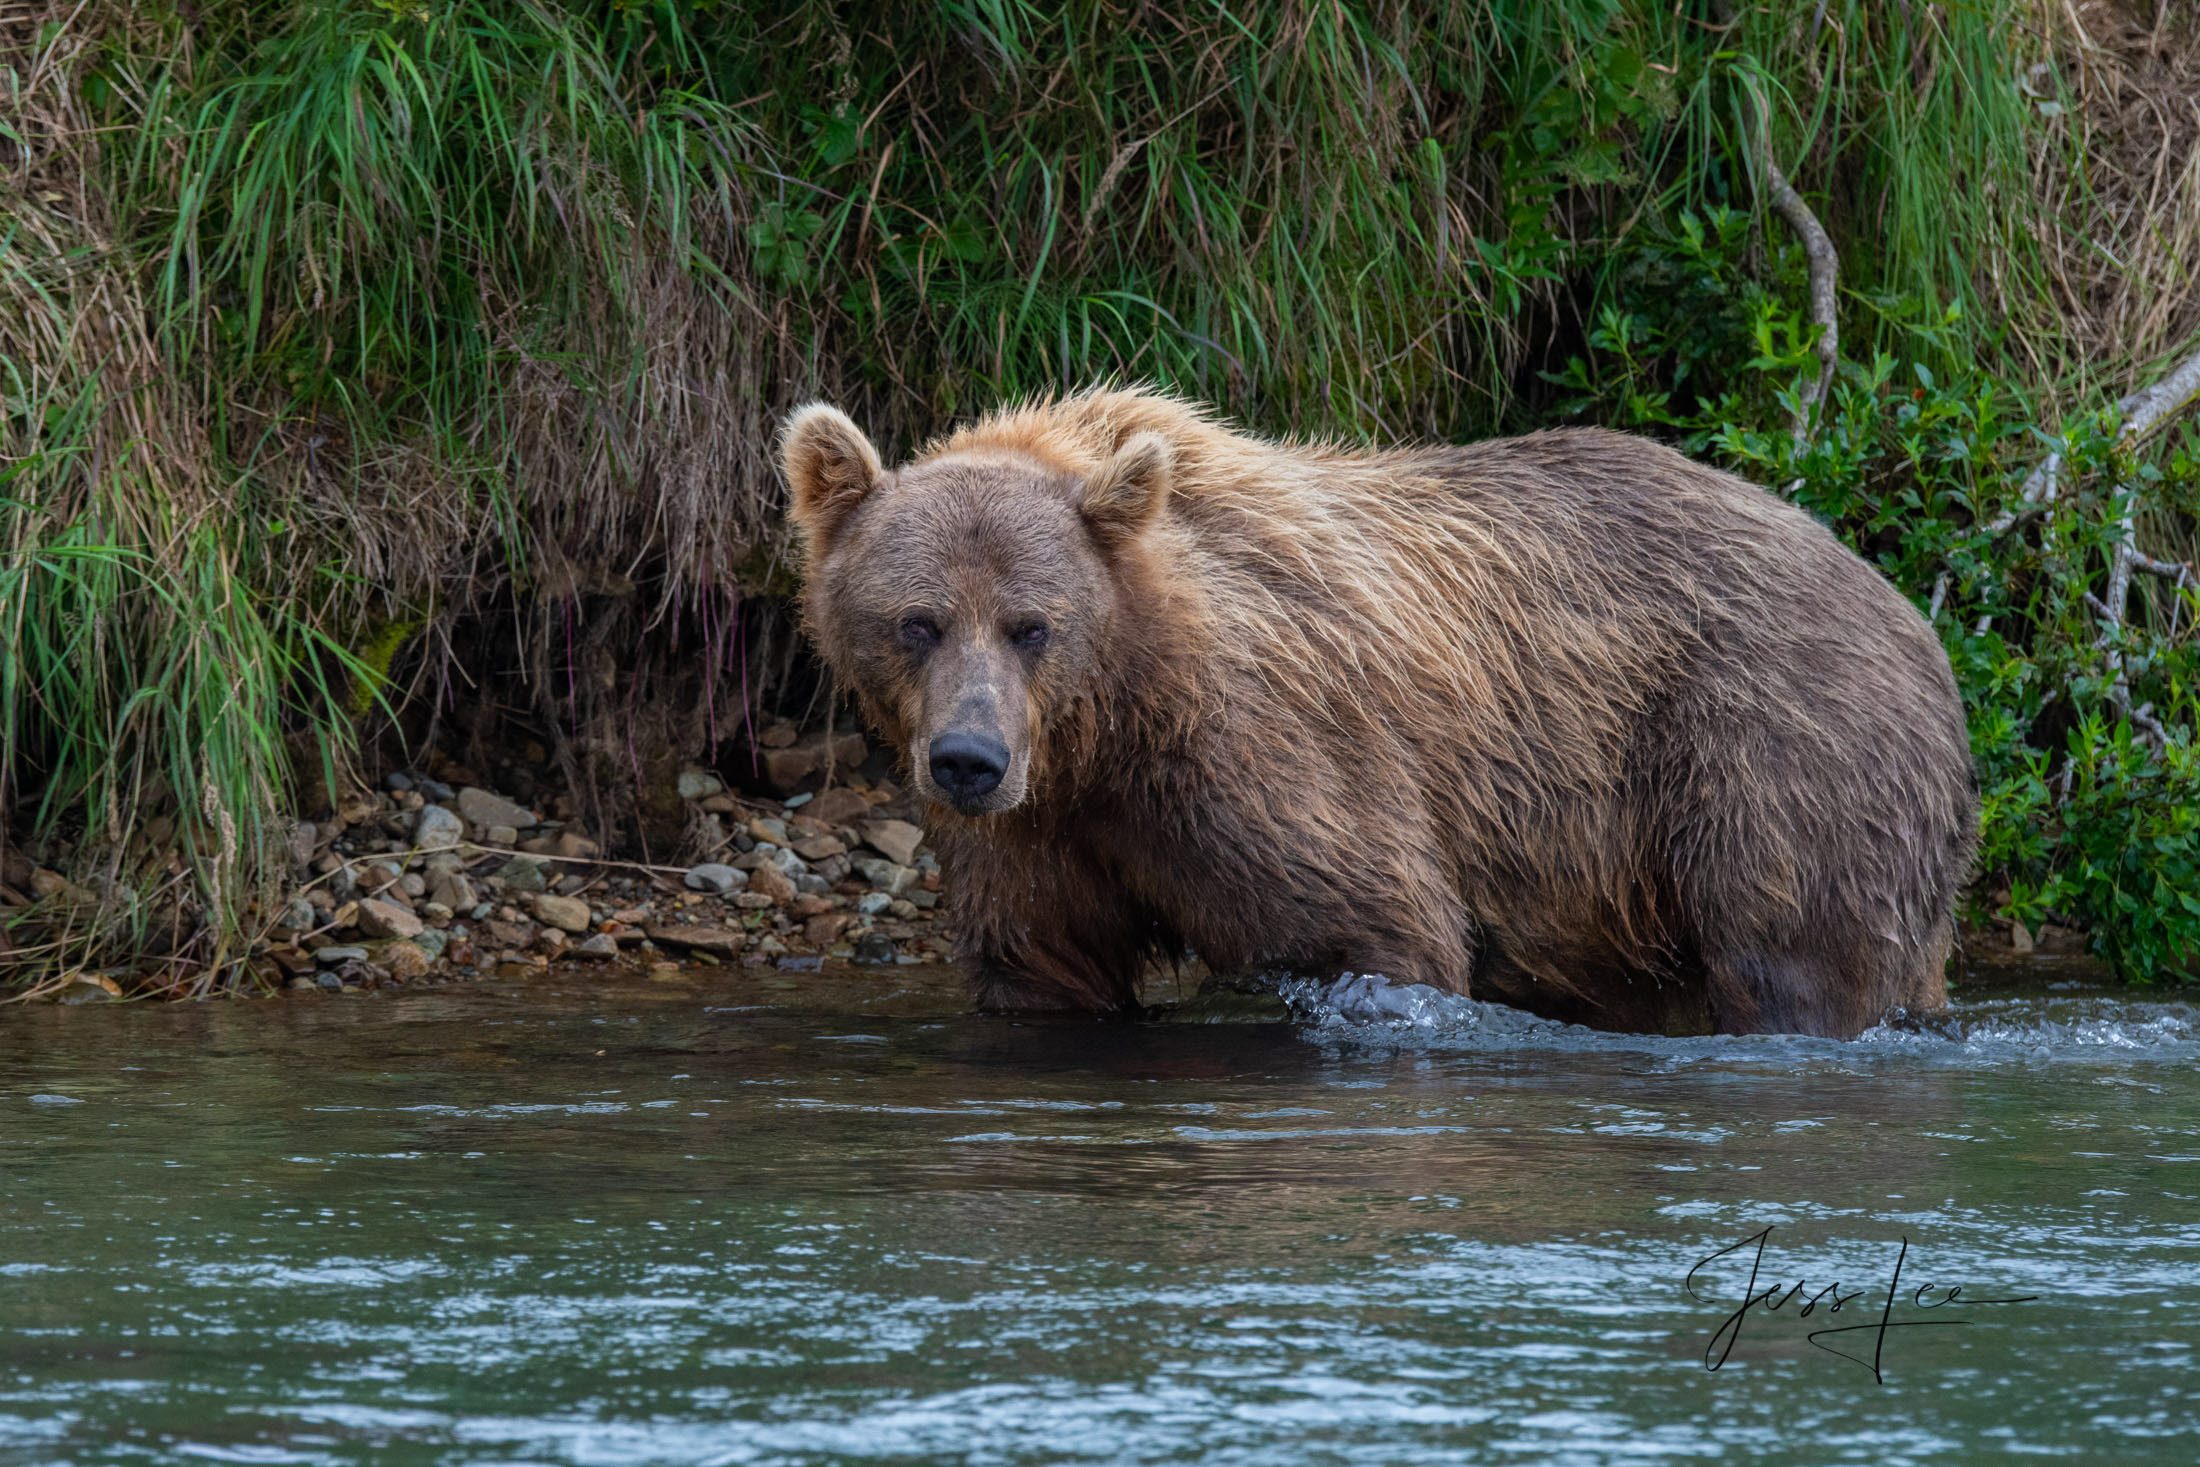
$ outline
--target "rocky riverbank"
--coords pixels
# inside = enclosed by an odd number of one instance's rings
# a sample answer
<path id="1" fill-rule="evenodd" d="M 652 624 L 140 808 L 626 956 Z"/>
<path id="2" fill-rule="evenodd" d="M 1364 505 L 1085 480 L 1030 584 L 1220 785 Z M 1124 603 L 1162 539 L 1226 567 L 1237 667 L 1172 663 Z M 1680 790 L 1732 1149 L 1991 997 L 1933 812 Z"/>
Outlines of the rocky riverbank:
<path id="1" fill-rule="evenodd" d="M 919 827 L 917 802 L 888 779 L 843 772 L 865 756 L 854 735 L 795 740 L 784 726 L 766 733 L 760 768 L 779 786 L 826 785 L 776 797 L 736 794 L 709 770 L 686 769 L 678 781 L 696 861 L 659 866 L 608 857 L 564 796 L 551 795 L 538 806 L 473 782 L 455 765 L 389 774 L 377 790 L 353 792 L 318 820 L 294 822 L 288 834 L 294 882 L 280 909 L 266 914 L 245 967 L 246 987 L 338 989 L 518 976 L 562 962 L 655 966 L 744 964 L 813 969 L 828 958 L 877 966 L 945 961 L 952 936 L 944 924 L 939 867 Z M 126 975 L 77 972 L 38 985 L 47 998 L 122 996 L 136 986 Z M 17 859 L 19 881 L 0 894 L 34 902 L 68 899 L 63 876 Z"/>
<path id="2" fill-rule="evenodd" d="M 294 827 L 294 856 L 310 872 L 253 962 L 264 978 L 297 986 L 337 987 L 465 976 L 486 968 L 544 967 L 557 960 L 769 963 L 830 956 L 871 963 L 938 961 L 946 956 L 949 935 L 939 921 L 940 876 L 909 803 L 892 784 L 845 786 L 769 801 L 736 797 L 699 769 L 681 777 L 704 829 L 725 830 L 710 858 L 681 868 L 607 860 L 587 832 L 494 792 L 395 774 L 387 787 L 324 822 Z"/>
<path id="3" fill-rule="evenodd" d="M 618 967 L 627 977 L 691 975 L 699 968 L 942 964 L 952 947 L 938 863 L 924 842 L 919 807 L 853 733 L 798 736 L 782 723 L 757 738 L 757 773 L 783 795 L 736 794 L 708 769 L 681 771 L 676 789 L 687 814 L 689 864 L 648 864 L 608 857 L 566 796 L 543 788 L 533 772 L 512 772 L 531 804 L 449 761 L 436 761 L 434 775 L 400 770 L 288 832 L 293 883 L 277 910 L 262 914 L 248 959 L 224 976 L 231 991 L 338 990 L 530 976 L 557 965 Z M 2035 934 L 2022 927 L 1968 930 L 1961 946 L 1966 981 L 2003 982 L 2057 967 L 2092 976 L 2083 935 L 2050 925 Z M 150 993 L 208 993 L 209 985 L 122 971 L 53 973 L 13 996 L 83 1001 Z M 0 906 L 23 910 L 97 902 L 55 871 L 0 851 Z M 1196 960 L 1169 970 L 1172 991 L 1206 972 Z"/>

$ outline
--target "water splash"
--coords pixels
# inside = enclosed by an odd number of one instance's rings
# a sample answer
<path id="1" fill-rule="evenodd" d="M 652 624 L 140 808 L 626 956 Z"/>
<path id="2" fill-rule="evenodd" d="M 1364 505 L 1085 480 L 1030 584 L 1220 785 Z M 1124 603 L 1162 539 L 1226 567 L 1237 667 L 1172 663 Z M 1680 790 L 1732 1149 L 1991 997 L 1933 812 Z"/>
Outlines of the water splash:
<path id="1" fill-rule="evenodd" d="M 2007 1064 L 2200 1063 L 2200 1010 L 2185 1001 L 2149 1002 L 2118 996 L 2029 996 L 1958 1000 L 1946 1014 L 1920 1018 L 1897 1014 L 1849 1042 L 1790 1035 L 1673 1037 L 1605 1033 L 1415 984 L 1398 984 L 1377 973 L 1346 973 L 1336 978 L 1286 977 L 1275 986 L 1310 1037 L 1442 1049 L 1501 1049 L 1637 1052 L 1675 1061 L 1777 1059 L 1784 1063 L 1823 1061 L 1845 1064 L 1884 1058 L 1966 1067 Z"/>

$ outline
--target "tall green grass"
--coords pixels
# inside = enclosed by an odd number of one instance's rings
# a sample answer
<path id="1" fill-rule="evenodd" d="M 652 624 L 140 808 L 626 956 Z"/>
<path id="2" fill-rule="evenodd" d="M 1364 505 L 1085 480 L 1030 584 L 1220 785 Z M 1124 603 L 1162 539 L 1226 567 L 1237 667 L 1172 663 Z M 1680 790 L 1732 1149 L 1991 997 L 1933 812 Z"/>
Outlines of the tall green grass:
<path id="1" fill-rule="evenodd" d="M 0 816 L 7 840 L 71 869 L 140 940 L 167 922 L 193 954 L 225 956 L 281 878 L 279 821 L 344 778 L 353 744 L 433 719 L 517 717 L 549 742 L 614 839 L 652 839 L 653 784 L 731 733 L 742 696 L 772 697 L 772 600 L 791 584 L 769 443 L 784 410 L 816 394 L 840 400 L 898 448 L 992 402 L 1114 375 L 1163 381 L 1267 430 L 1380 438 L 1482 435 L 1582 413 L 1690 433 L 1717 403 L 1777 427 L 1781 342 L 1760 336 L 1800 288 L 1780 224 L 1759 209 L 1746 77 L 1773 102 L 1771 142 L 1842 248 L 1846 346 L 1971 371 L 2043 423 L 2176 344 L 2174 312 L 2106 355 L 2081 318 L 2072 215 L 2125 218 L 2079 124 L 2086 73 L 2057 6 L 2029 0 L 1758 0 L 1493 0 L 1125 6 L 1113 0 L 692 4 L 658 0 L 204 0 L 191 7 L 94 4 L 0 23 L 0 208 Z M 1624 348 L 1651 289 L 1702 303 L 1698 328 Z M 1672 242 L 1720 209 L 1742 223 L 1714 271 Z M 151 817 L 172 821 L 184 869 L 130 856 L 130 831 Z"/>

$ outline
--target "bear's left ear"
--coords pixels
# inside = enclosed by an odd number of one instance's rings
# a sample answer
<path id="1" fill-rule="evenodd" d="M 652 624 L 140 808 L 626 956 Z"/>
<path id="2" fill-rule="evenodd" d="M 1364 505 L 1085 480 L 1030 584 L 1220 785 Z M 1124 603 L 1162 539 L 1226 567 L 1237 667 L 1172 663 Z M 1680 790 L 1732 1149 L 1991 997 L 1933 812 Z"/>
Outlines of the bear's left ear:
<path id="1" fill-rule="evenodd" d="M 1168 442 L 1157 433 L 1141 432 L 1132 436 L 1085 482 L 1078 507 L 1102 546 L 1113 551 L 1134 543 L 1157 517 L 1167 500 L 1173 475 L 1174 453 Z"/>
<path id="2" fill-rule="evenodd" d="M 813 403 L 798 410 L 788 418 L 781 437 L 781 463 L 792 490 L 791 515 L 814 561 L 825 554 L 851 512 L 878 486 L 884 474 L 877 451 L 861 430 L 843 412 L 822 403 Z"/>

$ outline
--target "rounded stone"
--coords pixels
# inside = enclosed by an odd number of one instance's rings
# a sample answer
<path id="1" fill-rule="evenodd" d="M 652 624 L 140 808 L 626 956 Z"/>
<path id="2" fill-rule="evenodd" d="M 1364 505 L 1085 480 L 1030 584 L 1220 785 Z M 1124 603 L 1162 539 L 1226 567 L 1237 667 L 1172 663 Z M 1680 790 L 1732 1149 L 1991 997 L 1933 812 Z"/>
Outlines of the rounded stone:
<path id="1" fill-rule="evenodd" d="M 721 863 L 705 863 L 691 868 L 685 873 L 684 882 L 689 889 L 722 894 L 739 891 L 748 885 L 749 877 L 746 872 Z"/>

